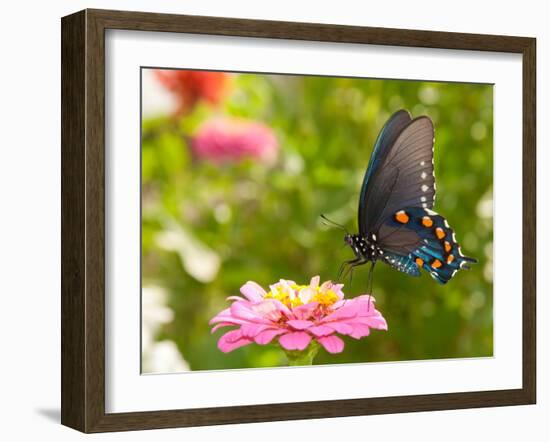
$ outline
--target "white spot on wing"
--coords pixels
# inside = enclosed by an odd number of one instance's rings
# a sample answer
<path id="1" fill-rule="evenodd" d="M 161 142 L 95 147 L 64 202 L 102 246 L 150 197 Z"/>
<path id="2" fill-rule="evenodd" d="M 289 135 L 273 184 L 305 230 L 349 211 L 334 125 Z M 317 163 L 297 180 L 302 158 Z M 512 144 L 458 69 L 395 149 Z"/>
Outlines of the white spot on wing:
<path id="1" fill-rule="evenodd" d="M 423 180 L 427 177 L 427 173 L 426 172 L 422 172 L 421 175 L 421 179 L 423 179 Z"/>
<path id="2" fill-rule="evenodd" d="M 424 192 L 428 192 L 426 191 L 430 188 L 426 185 L 424 183 L 421 187 L 421 190 Z"/>

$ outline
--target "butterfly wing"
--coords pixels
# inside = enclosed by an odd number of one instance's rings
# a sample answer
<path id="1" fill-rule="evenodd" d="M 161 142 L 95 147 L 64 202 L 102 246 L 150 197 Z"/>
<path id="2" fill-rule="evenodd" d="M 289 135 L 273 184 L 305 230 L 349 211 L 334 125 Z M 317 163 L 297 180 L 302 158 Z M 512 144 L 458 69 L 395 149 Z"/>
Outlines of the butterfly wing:
<path id="1" fill-rule="evenodd" d="M 382 258 L 387 264 L 391 266 L 397 270 L 405 273 L 412 276 L 418 277 L 421 273 L 419 268 L 412 257 L 410 256 L 401 255 L 388 252 L 385 252 Z"/>
<path id="2" fill-rule="evenodd" d="M 365 177 L 360 195 L 359 212 L 359 232 L 364 236 L 377 231 L 384 220 L 397 211 L 405 207 L 415 207 L 432 209 L 435 197 L 435 183 L 433 162 L 434 129 L 430 118 L 423 116 L 405 122 L 406 111 L 401 111 L 395 114 L 383 129 L 375 146 Z"/>
<path id="3" fill-rule="evenodd" d="M 363 181 L 359 199 L 358 218 L 358 224 L 360 233 L 366 233 L 362 228 L 367 226 L 365 222 L 368 218 L 367 207 L 367 194 L 370 187 L 371 178 L 373 174 L 379 167 L 381 162 L 385 157 L 390 148 L 393 146 L 397 138 L 401 132 L 412 120 L 410 114 L 404 110 L 399 110 L 390 117 L 380 132 L 375 143 Z"/>
<path id="4" fill-rule="evenodd" d="M 476 262 L 476 260 L 463 255 L 457 242 L 453 231 L 445 219 L 431 210 L 434 203 L 436 190 L 433 161 L 434 129 L 432 122 L 427 116 L 411 119 L 408 112 L 401 110 L 392 115 L 377 138 L 361 188 L 358 216 L 360 233 L 364 238 L 373 236 L 383 253 L 381 259 L 398 270 L 414 276 L 419 276 L 421 267 L 429 272 L 432 277 L 443 284 L 450 280 L 460 268 L 468 268 L 467 262 Z"/>
<path id="5" fill-rule="evenodd" d="M 434 279 L 443 284 L 449 281 L 459 269 L 468 269 L 468 263 L 475 263 L 475 259 L 463 255 L 454 232 L 444 217 L 429 209 L 414 207 L 409 207 L 398 211 L 384 221 L 378 230 L 377 239 L 379 245 L 384 252 L 382 259 L 389 264 L 399 270 L 414 275 L 413 265 L 418 271 L 422 268 L 429 272 Z"/>

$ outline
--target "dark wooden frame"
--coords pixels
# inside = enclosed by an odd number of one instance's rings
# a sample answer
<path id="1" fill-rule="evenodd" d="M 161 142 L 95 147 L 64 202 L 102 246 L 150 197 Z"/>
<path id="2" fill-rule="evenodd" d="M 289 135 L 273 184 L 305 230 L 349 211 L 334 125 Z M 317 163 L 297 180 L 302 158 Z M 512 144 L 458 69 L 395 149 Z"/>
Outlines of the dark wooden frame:
<path id="1" fill-rule="evenodd" d="M 317 418 L 508 405 L 533 404 L 536 399 L 536 307 L 535 303 L 536 197 L 536 118 L 536 42 L 534 38 L 315 24 L 99 10 L 84 10 L 62 19 L 62 336 L 62 423 L 84 432 L 96 432 Z M 522 54 L 523 63 L 523 385 L 521 389 L 342 400 L 282 404 L 106 414 L 105 409 L 105 275 L 104 262 L 105 240 L 105 121 L 104 46 L 106 29 L 155 31 L 300 40 L 502 52 Z"/>

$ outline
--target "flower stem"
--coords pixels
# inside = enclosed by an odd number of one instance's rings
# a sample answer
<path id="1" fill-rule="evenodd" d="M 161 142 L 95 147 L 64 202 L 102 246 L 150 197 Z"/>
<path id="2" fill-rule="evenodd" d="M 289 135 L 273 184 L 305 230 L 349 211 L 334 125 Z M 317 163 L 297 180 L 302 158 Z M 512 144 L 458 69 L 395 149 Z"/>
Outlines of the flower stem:
<path id="1" fill-rule="evenodd" d="M 317 354 L 319 350 L 320 346 L 316 341 L 312 341 L 307 348 L 303 350 L 284 350 L 287 357 L 289 366 L 294 366 L 313 365 L 313 360 Z"/>

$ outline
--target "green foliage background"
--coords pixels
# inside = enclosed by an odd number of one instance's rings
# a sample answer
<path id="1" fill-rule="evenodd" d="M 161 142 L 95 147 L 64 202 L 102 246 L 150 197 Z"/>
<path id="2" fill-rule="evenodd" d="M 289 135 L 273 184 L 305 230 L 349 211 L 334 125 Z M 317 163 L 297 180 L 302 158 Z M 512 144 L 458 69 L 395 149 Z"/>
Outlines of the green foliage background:
<path id="1" fill-rule="evenodd" d="M 333 356 L 321 350 L 314 363 L 339 363 L 492 356 L 492 270 L 493 90 L 491 85 L 341 78 L 237 74 L 232 77 L 233 90 L 220 109 L 199 105 L 186 117 L 160 116 L 143 120 L 142 163 L 142 284 L 165 287 L 169 295 L 168 304 L 175 314 L 174 319 L 159 331 L 156 340 L 173 340 L 192 370 L 277 366 L 287 364 L 283 352 L 275 346 L 250 345 L 225 355 L 215 347 L 222 330 L 211 336 L 208 321 L 228 304 L 225 297 L 238 294 L 240 285 L 251 279 L 265 287 L 281 278 L 307 283 L 312 275 L 320 275 L 322 280 L 335 278 L 340 262 L 353 256 L 351 250 L 343 247 L 342 231 L 321 225 L 319 215 L 323 213 L 355 231 L 358 191 L 377 134 L 392 112 L 405 107 L 415 116 L 430 115 L 436 127 L 435 168 L 437 187 L 435 210 L 447 217 L 465 253 L 480 260 L 470 271 L 463 271 L 443 287 L 424 272 L 421 278 L 410 277 L 379 263 L 375 271 L 373 291 L 378 307 L 388 321 L 389 331 L 375 331 L 368 337 L 357 341 L 346 338 L 345 351 Z M 187 141 L 202 121 L 219 114 L 244 117 L 263 122 L 274 130 L 280 145 L 278 161 L 270 166 L 250 160 L 240 163 L 219 165 L 194 159 Z M 220 269 L 212 280 L 200 282 L 186 271 L 182 254 L 163 245 L 162 234 L 168 232 L 181 232 L 196 245 L 207 248 L 220 259 Z M 368 271 L 366 266 L 355 271 L 352 287 L 343 288 L 348 298 L 364 293 Z M 195 259 L 188 251 L 186 259 Z"/>

